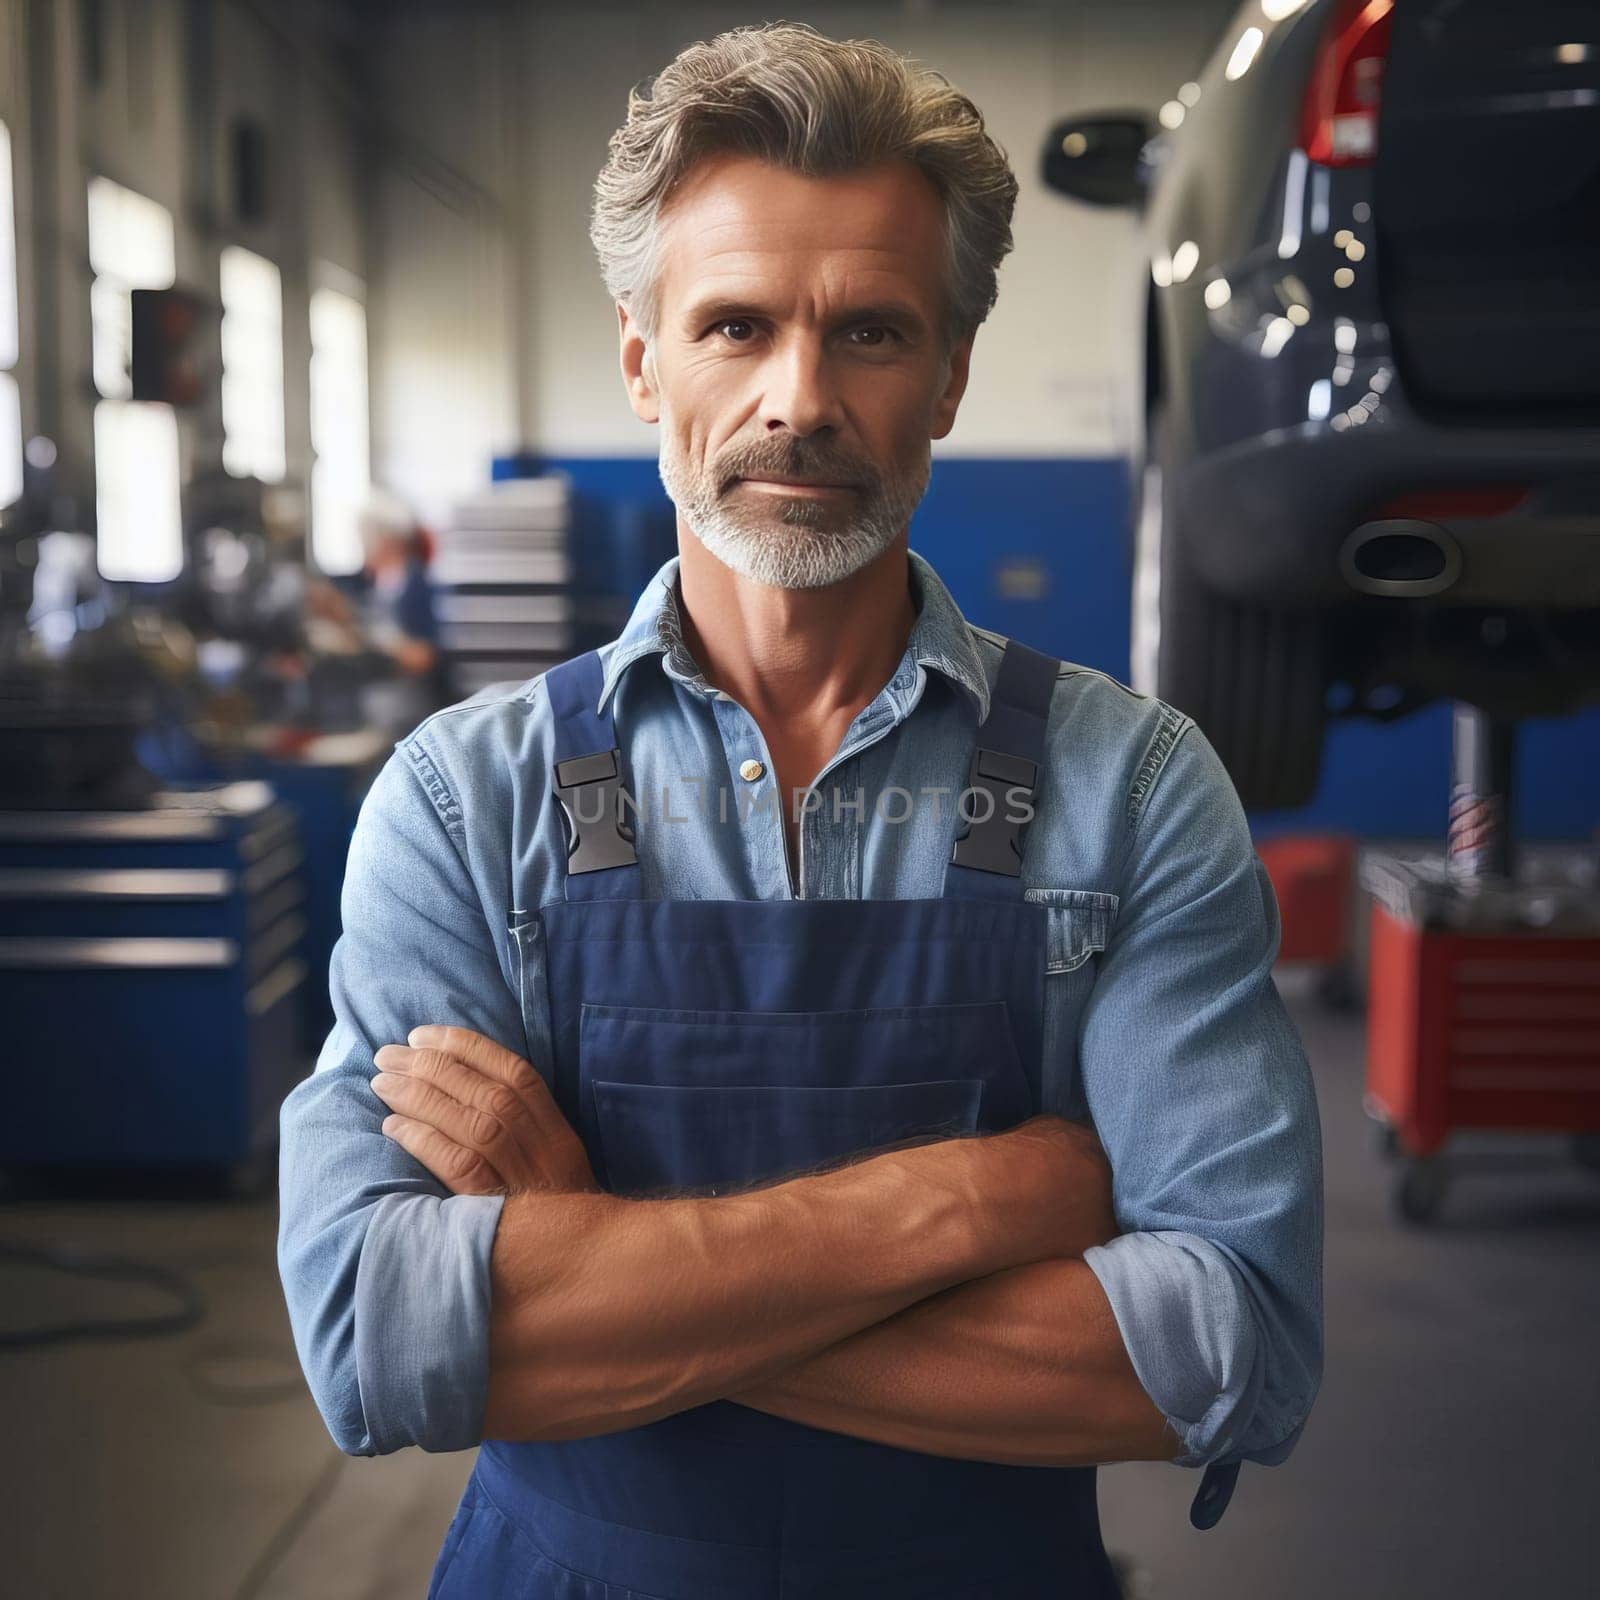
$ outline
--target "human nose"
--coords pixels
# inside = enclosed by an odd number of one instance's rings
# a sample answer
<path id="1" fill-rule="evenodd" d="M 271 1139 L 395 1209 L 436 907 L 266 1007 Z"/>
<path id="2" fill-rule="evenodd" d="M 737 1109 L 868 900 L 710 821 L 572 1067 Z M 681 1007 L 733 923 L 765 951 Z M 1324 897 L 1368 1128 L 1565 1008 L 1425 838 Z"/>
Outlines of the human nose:
<path id="1" fill-rule="evenodd" d="M 819 342 L 796 337 L 776 348 L 766 368 L 760 419 L 769 430 L 781 426 L 800 436 L 810 435 L 826 427 L 837 427 L 841 421 L 840 402 L 830 364 Z"/>

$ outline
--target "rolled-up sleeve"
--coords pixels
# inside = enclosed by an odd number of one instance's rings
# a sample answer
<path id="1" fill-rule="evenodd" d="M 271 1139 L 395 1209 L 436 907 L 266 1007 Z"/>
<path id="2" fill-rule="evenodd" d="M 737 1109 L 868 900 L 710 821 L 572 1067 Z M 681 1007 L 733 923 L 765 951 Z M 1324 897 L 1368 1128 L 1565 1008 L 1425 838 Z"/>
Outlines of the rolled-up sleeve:
<path id="1" fill-rule="evenodd" d="M 1114 1206 L 1121 1235 L 1083 1256 L 1107 1294 L 1137 1376 L 1182 1443 L 1177 1463 L 1281 1462 L 1297 1442 L 1321 1381 L 1323 1200 L 1320 1122 L 1308 1062 L 1270 974 L 1280 941 L 1277 905 L 1233 787 L 1200 729 L 1184 726 L 1132 824 L 1119 917 L 1081 1021 L 1080 1058 L 1087 1104 L 1113 1167 Z"/>
<path id="2" fill-rule="evenodd" d="M 312 1074 L 292 1091 L 281 1111 L 279 1266 L 297 1350 L 315 1400 L 337 1445 L 351 1454 L 384 1454 L 413 1443 L 434 1452 L 466 1448 L 479 1443 L 488 1376 L 489 1259 L 502 1204 L 500 1197 L 454 1196 L 380 1129 L 387 1110 L 371 1089 L 375 1051 L 426 1022 L 446 1022 L 471 1028 L 521 1052 L 525 1049 L 519 1000 L 507 982 L 465 859 L 437 802 L 443 780 L 414 743 L 392 755 L 363 803 L 351 844 L 342 894 L 343 933 L 331 958 L 330 993 L 336 1019 Z"/>

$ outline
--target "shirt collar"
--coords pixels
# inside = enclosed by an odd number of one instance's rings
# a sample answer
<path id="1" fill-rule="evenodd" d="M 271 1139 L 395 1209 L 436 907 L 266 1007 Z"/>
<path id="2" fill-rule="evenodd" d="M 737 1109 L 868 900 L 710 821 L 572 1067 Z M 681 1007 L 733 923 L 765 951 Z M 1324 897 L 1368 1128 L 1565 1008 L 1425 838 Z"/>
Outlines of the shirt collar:
<path id="1" fill-rule="evenodd" d="M 915 551 L 909 551 L 909 582 L 918 613 L 901 663 L 892 681 L 897 689 L 910 689 L 918 667 L 935 669 L 963 690 L 972 701 L 980 724 L 987 716 L 990 699 L 988 676 L 969 627 L 955 601 L 931 565 Z M 676 591 L 679 557 L 675 555 L 664 562 L 642 592 L 624 628 L 609 650 L 597 711 L 602 713 L 621 675 L 636 662 L 650 655 L 660 655 L 665 673 L 709 693 L 710 687 L 684 643 Z"/>

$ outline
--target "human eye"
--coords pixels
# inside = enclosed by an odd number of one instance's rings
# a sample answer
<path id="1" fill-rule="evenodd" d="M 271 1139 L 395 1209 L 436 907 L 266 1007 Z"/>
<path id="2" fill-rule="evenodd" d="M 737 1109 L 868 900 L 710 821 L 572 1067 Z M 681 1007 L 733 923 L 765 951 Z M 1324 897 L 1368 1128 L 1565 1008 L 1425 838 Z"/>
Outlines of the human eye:
<path id="1" fill-rule="evenodd" d="M 754 325 L 749 318 L 723 318 L 712 324 L 709 331 L 722 335 L 725 329 L 744 329 L 753 331 Z M 728 342 L 738 344 L 750 342 L 747 338 L 731 337 Z"/>
<path id="2" fill-rule="evenodd" d="M 880 349 L 889 347 L 896 343 L 904 343 L 903 338 L 898 331 L 886 325 L 872 324 L 863 325 L 851 330 L 852 334 L 883 335 L 880 338 L 857 344 L 857 348 L 870 349 Z"/>

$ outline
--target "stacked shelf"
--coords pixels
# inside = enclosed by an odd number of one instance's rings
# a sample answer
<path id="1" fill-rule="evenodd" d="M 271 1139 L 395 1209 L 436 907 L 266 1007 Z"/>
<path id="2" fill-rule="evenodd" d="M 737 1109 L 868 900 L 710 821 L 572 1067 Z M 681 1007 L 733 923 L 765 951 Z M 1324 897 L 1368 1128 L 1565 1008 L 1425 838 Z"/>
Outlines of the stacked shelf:
<path id="1" fill-rule="evenodd" d="M 440 534 L 433 568 L 442 643 L 461 695 L 472 694 L 492 683 L 523 681 L 570 657 L 578 647 L 577 572 L 573 549 L 571 484 L 562 473 L 502 481 L 458 503 Z"/>

